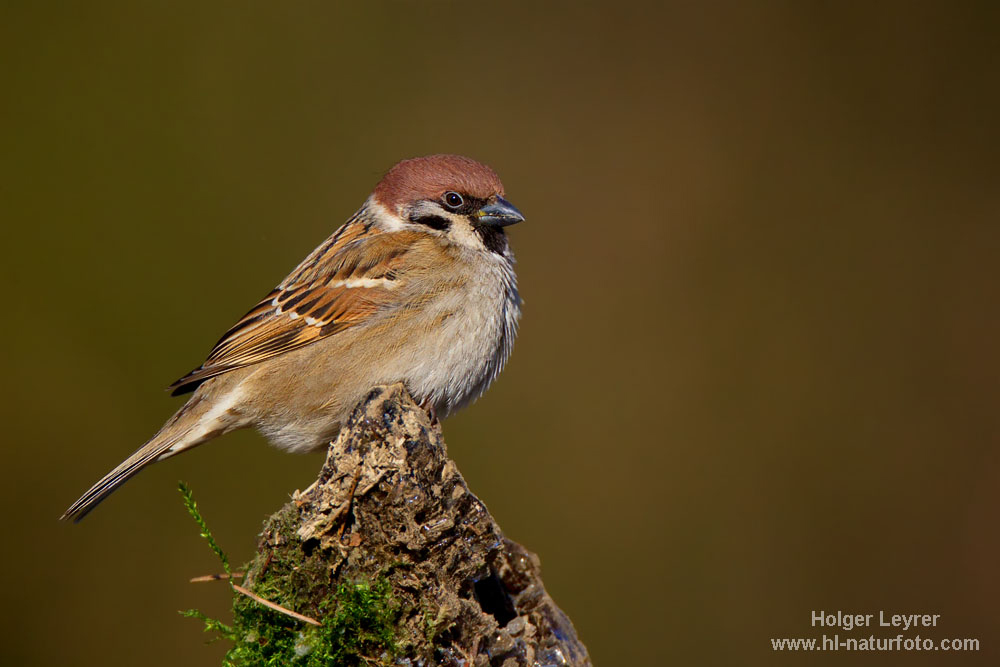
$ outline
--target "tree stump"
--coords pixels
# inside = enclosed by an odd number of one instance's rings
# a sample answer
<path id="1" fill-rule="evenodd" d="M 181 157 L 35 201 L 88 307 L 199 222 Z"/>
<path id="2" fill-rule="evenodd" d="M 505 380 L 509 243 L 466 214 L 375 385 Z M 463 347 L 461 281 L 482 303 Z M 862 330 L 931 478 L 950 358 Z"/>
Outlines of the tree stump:
<path id="1" fill-rule="evenodd" d="M 440 429 L 412 399 L 401 384 L 374 388 L 358 406 L 330 449 L 318 481 L 266 521 L 256 556 L 247 570 L 244 586 L 260 597 L 320 622 L 320 628 L 268 609 L 246 596 L 234 605 L 236 645 L 227 658 L 234 664 L 267 659 L 281 664 L 283 651 L 300 663 L 484 666 L 590 665 L 589 656 L 569 620 L 544 590 L 537 556 L 507 538 L 448 457 Z"/>

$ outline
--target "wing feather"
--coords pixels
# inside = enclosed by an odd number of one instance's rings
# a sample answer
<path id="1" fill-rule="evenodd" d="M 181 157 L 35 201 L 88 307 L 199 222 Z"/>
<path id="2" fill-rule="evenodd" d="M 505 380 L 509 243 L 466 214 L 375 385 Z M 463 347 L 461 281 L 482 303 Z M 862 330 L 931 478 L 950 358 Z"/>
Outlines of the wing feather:
<path id="1" fill-rule="evenodd" d="M 173 383 L 168 389 L 174 395 L 192 391 L 209 378 L 270 359 L 362 323 L 381 310 L 398 306 L 399 288 L 405 280 L 405 257 L 420 233 L 411 231 L 380 232 L 355 216 L 315 250 L 279 285 L 226 332 L 214 347 L 204 364 Z"/>

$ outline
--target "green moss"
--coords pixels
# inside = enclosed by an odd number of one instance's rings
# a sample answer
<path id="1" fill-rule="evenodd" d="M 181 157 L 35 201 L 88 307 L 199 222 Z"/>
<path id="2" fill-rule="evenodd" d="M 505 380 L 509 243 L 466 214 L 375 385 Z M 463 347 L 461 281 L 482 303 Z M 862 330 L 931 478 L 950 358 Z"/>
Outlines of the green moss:
<path id="1" fill-rule="evenodd" d="M 381 576 L 374 583 L 340 584 L 337 594 L 337 610 L 328 623 L 332 643 L 340 647 L 344 658 L 348 653 L 360 656 L 382 650 L 394 654 L 397 648 L 395 642 L 395 623 L 399 614 L 399 604 L 393 599 L 391 583 Z"/>
<path id="2" fill-rule="evenodd" d="M 235 645 L 226 656 L 225 664 L 240 667 L 252 665 L 300 665 L 304 666 L 389 664 L 398 651 L 396 640 L 396 623 L 401 609 L 393 596 L 390 582 L 381 576 L 373 581 L 339 585 L 333 598 L 321 607 L 322 624 L 320 628 L 305 624 L 262 606 L 245 597 L 234 600 L 234 625 Z"/>
<path id="3" fill-rule="evenodd" d="M 305 555 L 295 534 L 296 516 L 294 509 L 286 508 L 271 520 L 265 530 L 279 546 L 249 565 L 246 571 L 253 573 L 252 589 L 255 594 L 288 609 L 316 617 L 322 624 L 319 628 L 265 607 L 234 590 L 232 627 L 194 610 L 181 613 L 202 620 L 206 630 L 234 643 L 223 663 L 233 667 L 265 665 L 298 665 L 305 666 L 390 664 L 398 653 L 397 624 L 401 616 L 401 606 L 394 596 L 391 583 L 383 572 L 370 580 L 339 584 L 334 591 L 329 587 L 329 564 L 322 557 Z M 181 491 L 185 505 L 228 572 L 228 561 L 207 527 L 188 488 L 182 484 Z"/>
<path id="4" fill-rule="evenodd" d="M 193 493 L 190 488 L 182 481 L 177 484 L 184 504 L 187 510 L 201 530 L 201 537 L 205 538 L 213 551 L 219 558 L 224 570 L 227 574 L 231 574 L 229 562 L 227 556 L 215 540 L 201 514 L 196 502 L 193 497 Z"/>
<path id="5" fill-rule="evenodd" d="M 210 641 L 215 641 L 219 639 L 226 639 L 232 641 L 236 641 L 236 635 L 234 629 L 218 620 L 209 617 L 200 611 L 193 609 L 180 612 L 183 616 L 191 618 L 196 618 L 204 622 L 204 632 L 212 632 L 217 635 Z"/>

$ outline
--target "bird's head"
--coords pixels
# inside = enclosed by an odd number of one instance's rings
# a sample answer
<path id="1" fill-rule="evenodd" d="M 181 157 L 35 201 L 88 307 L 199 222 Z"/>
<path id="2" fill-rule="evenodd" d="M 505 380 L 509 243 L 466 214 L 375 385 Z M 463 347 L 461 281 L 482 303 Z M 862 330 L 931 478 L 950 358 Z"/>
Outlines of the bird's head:
<path id="1" fill-rule="evenodd" d="M 503 228 L 524 220 L 523 216 L 504 196 L 504 188 L 497 174 L 489 167 L 469 158 L 455 155 L 434 155 L 405 160 L 398 163 L 383 177 L 372 194 L 372 200 L 383 209 L 387 228 L 415 227 L 446 238 L 457 244 L 479 249 L 485 249 L 502 254 L 506 252 L 507 245 Z"/>

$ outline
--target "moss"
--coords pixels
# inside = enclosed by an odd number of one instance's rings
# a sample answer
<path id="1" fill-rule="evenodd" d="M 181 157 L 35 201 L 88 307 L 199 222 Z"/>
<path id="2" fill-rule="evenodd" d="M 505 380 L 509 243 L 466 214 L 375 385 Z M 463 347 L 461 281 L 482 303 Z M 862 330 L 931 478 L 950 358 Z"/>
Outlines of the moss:
<path id="1" fill-rule="evenodd" d="M 192 609 L 181 614 L 202 620 L 206 631 L 234 643 L 222 664 L 237 667 L 263 665 L 299 665 L 303 666 L 391 664 L 399 652 L 397 624 L 401 616 L 401 606 L 393 594 L 392 585 L 384 572 L 368 580 L 339 584 L 335 590 L 325 583 L 329 581 L 329 564 L 320 557 L 307 556 L 295 533 L 297 516 L 293 508 L 287 508 L 272 518 L 263 532 L 271 547 L 266 557 L 259 555 L 247 568 L 250 589 L 257 595 L 288 609 L 315 616 L 323 624 L 318 628 L 270 609 L 235 591 L 233 603 L 234 622 L 230 626 Z M 228 560 L 212 536 L 188 488 L 182 484 L 181 491 L 185 505 L 228 572 Z"/>
<path id="2" fill-rule="evenodd" d="M 373 581 L 341 584 L 332 599 L 321 607 L 323 620 L 321 627 L 310 626 L 262 606 L 243 596 L 234 600 L 234 620 L 233 629 L 236 645 L 227 653 L 225 664 L 240 667 L 252 665 L 301 665 L 305 666 L 334 665 L 390 664 L 397 654 L 396 627 L 400 608 L 392 593 L 392 587 L 387 579 L 380 577 Z"/>
<path id="3" fill-rule="evenodd" d="M 211 641 L 215 641 L 219 639 L 226 639 L 232 641 L 236 641 L 236 635 L 234 629 L 218 620 L 209 617 L 198 610 L 192 609 L 180 612 L 183 616 L 191 618 L 196 618 L 200 620 L 204 623 L 204 631 L 217 634 Z"/>
<path id="4" fill-rule="evenodd" d="M 226 574 L 231 574 L 231 571 L 227 555 L 216 542 L 201 514 L 190 488 L 182 481 L 177 484 L 184 504 L 188 512 L 199 527 L 201 531 L 201 537 L 206 539 L 210 547 L 220 560 Z"/>

